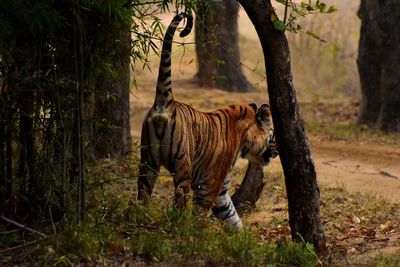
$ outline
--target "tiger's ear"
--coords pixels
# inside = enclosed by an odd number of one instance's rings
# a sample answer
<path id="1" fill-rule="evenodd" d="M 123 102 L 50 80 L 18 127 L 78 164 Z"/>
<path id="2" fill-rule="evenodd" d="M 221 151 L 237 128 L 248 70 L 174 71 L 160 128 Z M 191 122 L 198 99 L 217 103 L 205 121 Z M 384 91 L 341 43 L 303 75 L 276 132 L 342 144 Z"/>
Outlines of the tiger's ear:
<path id="1" fill-rule="evenodd" d="M 256 115 L 256 122 L 260 125 L 266 127 L 270 127 L 271 125 L 271 115 L 270 108 L 268 104 L 264 104 L 257 110 Z"/>
<path id="2" fill-rule="evenodd" d="M 252 104 L 249 104 L 254 110 L 256 112 L 258 108 L 256 104 L 254 103 L 250 103 Z"/>

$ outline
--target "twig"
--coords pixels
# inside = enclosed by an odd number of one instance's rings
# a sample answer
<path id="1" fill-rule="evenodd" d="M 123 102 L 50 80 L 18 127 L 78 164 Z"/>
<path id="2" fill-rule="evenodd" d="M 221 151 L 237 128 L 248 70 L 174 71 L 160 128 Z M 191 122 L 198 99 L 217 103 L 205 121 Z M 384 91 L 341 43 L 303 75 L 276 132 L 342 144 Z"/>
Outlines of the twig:
<path id="1" fill-rule="evenodd" d="M 56 234 L 56 228 L 54 223 L 52 214 L 50 204 L 49 206 L 49 214 L 51 221 L 53 229 L 54 234 Z"/>
<path id="2" fill-rule="evenodd" d="M 47 235 L 38 231 L 28 227 L 24 225 L 7 218 L 3 216 L 0 216 L 0 218 L 7 222 L 19 227 L 25 230 L 27 230 L 33 233 L 35 233 L 45 238 L 47 237 Z"/>
<path id="3" fill-rule="evenodd" d="M 385 176 L 396 179 L 400 179 L 398 176 L 393 175 L 390 173 L 386 171 L 382 170 L 378 173 L 380 174 L 384 176 Z"/>
<path id="4" fill-rule="evenodd" d="M 286 28 L 287 13 L 288 9 L 288 0 L 286 0 L 285 3 L 284 19 L 284 24 Z"/>
<path id="5" fill-rule="evenodd" d="M 45 237 L 39 238 L 39 239 L 24 243 L 20 245 L 15 246 L 10 248 L 5 248 L 7 249 L 0 250 L 0 254 L 8 252 L 14 250 L 22 248 L 27 246 L 30 245 L 34 244 L 42 240 L 47 238 L 47 236 L 43 236 Z"/>
<path id="6" fill-rule="evenodd" d="M 4 235 L 9 234 L 20 231 L 16 229 L 13 230 L 5 231 L 0 232 L 0 235 Z"/>

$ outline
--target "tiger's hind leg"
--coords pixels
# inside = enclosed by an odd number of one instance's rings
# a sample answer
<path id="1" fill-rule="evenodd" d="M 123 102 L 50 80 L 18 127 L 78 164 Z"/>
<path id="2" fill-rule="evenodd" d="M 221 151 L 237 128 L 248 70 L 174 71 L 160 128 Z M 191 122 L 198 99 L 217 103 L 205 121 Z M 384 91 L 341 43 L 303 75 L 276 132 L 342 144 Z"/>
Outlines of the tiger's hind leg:
<path id="1" fill-rule="evenodd" d="M 154 146 L 150 145 L 148 140 L 149 138 L 148 125 L 145 123 L 142 130 L 141 149 L 141 159 L 139 169 L 139 173 L 137 182 L 138 186 L 138 200 L 143 201 L 145 205 L 148 203 L 157 179 L 160 169 L 160 165 L 158 159 L 153 156 L 156 152 Z"/>
<path id="2" fill-rule="evenodd" d="M 189 195 L 191 180 L 191 167 L 186 164 L 179 165 L 179 160 L 176 165 L 176 170 L 173 180 L 174 178 L 175 194 L 174 199 L 174 203 L 178 208 L 185 209 L 187 206 Z"/>
<path id="3" fill-rule="evenodd" d="M 138 186 L 138 200 L 143 201 L 144 205 L 148 203 L 158 176 L 159 171 L 160 167 L 159 166 L 155 164 L 151 164 L 151 162 L 141 162 L 141 164 L 139 168 L 139 174 L 137 182 Z"/>
<path id="4" fill-rule="evenodd" d="M 239 230 L 242 228 L 242 223 L 240 218 L 238 215 L 230 196 L 229 197 L 228 191 L 230 184 L 230 178 L 228 174 L 221 189 L 220 190 L 216 200 L 215 205 L 212 209 L 213 215 L 217 218 L 223 221 L 226 221 L 236 229 Z"/>

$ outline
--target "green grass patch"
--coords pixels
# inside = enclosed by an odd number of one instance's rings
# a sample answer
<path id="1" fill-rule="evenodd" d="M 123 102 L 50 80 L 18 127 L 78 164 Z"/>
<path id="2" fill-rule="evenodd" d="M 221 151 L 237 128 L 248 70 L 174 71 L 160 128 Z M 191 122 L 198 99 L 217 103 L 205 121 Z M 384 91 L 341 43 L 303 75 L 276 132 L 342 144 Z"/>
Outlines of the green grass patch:
<path id="1" fill-rule="evenodd" d="M 377 267 L 389 267 L 400 266 L 400 249 L 393 254 L 391 255 L 379 255 L 377 258 Z"/>

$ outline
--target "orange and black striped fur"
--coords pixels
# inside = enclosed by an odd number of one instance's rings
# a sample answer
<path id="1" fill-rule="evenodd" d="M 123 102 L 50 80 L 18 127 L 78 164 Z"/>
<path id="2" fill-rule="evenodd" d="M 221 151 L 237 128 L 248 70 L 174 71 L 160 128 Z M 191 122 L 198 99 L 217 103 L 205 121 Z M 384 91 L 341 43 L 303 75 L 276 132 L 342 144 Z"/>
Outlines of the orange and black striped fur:
<path id="1" fill-rule="evenodd" d="M 217 218 L 225 220 L 240 229 L 242 225 L 227 191 L 230 183 L 229 173 L 238 155 L 253 161 L 266 165 L 274 155 L 268 145 L 272 142 L 273 130 L 269 106 L 265 104 L 258 108 L 255 104 L 245 105 L 232 105 L 227 108 L 207 113 L 199 111 L 185 104 L 174 100 L 171 88 L 171 46 L 174 33 L 179 23 L 187 15 L 179 14 L 174 17 L 164 37 L 155 101 L 143 123 L 141 142 L 141 158 L 140 173 L 138 179 L 138 199 L 147 202 L 152 193 L 161 164 L 165 166 L 173 175 L 175 190 L 174 202 L 179 207 L 186 208 L 189 190 L 193 189 L 193 203 L 207 210 L 212 208 L 214 214 Z M 179 36 L 185 36 L 190 32 L 192 25 L 192 18 L 187 16 L 187 25 Z"/>

